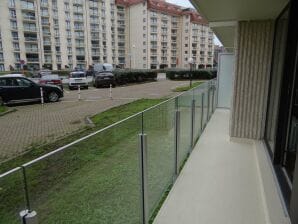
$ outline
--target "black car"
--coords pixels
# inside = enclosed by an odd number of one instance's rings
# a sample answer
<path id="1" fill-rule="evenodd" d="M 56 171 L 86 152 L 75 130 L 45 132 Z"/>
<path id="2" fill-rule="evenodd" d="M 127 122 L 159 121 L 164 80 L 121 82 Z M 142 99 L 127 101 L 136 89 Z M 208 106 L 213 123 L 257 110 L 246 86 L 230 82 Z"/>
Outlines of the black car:
<path id="1" fill-rule="evenodd" d="M 108 72 L 109 73 L 95 73 L 95 74 L 92 81 L 93 82 L 93 86 L 97 88 L 107 86 L 105 87 L 109 87 L 111 84 L 114 88 L 116 84 L 115 79 L 113 74 Z"/>
<path id="2" fill-rule="evenodd" d="M 107 86 L 108 88 L 111 84 L 114 88 L 116 84 L 114 73 L 113 75 L 113 66 L 110 64 L 95 64 L 93 70 L 93 78 L 92 82 L 94 87 L 98 88 L 102 86 Z"/>
<path id="3" fill-rule="evenodd" d="M 61 88 L 53 85 L 49 85 L 37 84 L 30 80 L 20 75 L 5 75 L 0 77 L 0 103 L 1 101 L 5 104 L 17 103 L 28 102 L 41 101 L 41 91 L 40 87 L 42 87 L 43 97 L 46 102 L 57 102 L 63 96 L 63 92 Z"/>

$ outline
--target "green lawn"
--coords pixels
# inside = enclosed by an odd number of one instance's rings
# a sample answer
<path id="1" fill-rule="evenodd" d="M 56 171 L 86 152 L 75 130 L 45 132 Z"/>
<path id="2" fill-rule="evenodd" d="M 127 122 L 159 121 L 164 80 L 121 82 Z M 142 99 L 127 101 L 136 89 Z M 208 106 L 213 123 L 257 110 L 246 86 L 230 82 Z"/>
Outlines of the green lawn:
<path id="1" fill-rule="evenodd" d="M 178 87 L 173 90 L 175 92 L 182 92 L 187 91 L 191 89 L 200 85 L 206 81 L 194 81 L 196 82 L 192 82 L 192 86 L 190 88 L 189 84 L 184 86 Z"/>
<path id="2" fill-rule="evenodd" d="M 2 113 L 8 110 L 7 109 L 5 106 L 1 106 L 0 104 L 0 113 Z"/>
<path id="3" fill-rule="evenodd" d="M 37 211 L 39 223 L 140 223 L 140 197 L 138 135 L 141 131 L 142 116 L 138 115 L 77 144 L 45 160 L 40 161 L 26 169 L 30 201 L 32 209 Z M 144 113 L 143 122 L 144 131 L 148 136 L 148 184 L 150 213 L 153 214 L 165 192 L 172 183 L 174 160 L 173 141 L 174 137 L 173 126 L 175 104 L 173 100 Z M 163 101 L 162 99 L 148 100 L 145 99 L 114 108 L 93 117 L 92 120 L 97 127 L 87 129 L 46 146 L 38 147 L 25 155 L 1 165 L 2 172 L 8 169 L 21 164 L 58 147 L 64 145 L 97 129 L 104 127 Z M 18 213 L 24 206 L 22 179 L 21 173 L 18 172 L 4 179 L 0 179 L 0 223 L 19 223 Z"/>

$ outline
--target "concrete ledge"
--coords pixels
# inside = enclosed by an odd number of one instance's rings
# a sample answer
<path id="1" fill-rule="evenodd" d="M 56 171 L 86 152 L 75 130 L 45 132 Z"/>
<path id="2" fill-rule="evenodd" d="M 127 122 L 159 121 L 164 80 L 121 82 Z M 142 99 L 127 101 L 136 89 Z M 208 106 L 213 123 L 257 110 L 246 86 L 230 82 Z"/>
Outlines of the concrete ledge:
<path id="1" fill-rule="evenodd" d="M 261 141 L 252 141 L 255 149 L 256 161 L 258 172 L 259 181 L 261 185 L 261 189 L 262 193 L 261 193 L 264 206 L 265 213 L 266 219 L 266 223 L 271 224 L 290 224 L 291 222 L 288 215 L 279 187 L 267 150 L 263 142 Z"/>

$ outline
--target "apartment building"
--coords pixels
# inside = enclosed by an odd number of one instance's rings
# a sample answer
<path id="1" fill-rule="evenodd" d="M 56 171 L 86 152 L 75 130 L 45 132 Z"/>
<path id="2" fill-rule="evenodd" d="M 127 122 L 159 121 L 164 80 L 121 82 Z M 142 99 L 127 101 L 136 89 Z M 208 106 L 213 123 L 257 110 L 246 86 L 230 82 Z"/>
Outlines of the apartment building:
<path id="1" fill-rule="evenodd" d="M 184 68 L 189 68 L 189 58 L 193 58 L 193 63 L 195 68 L 213 67 L 213 32 L 208 26 L 207 21 L 203 18 L 193 9 L 185 8 L 159 0 L 150 0 L 146 1 L 136 0 L 116 0 L 116 4 L 124 6 L 126 10 L 128 29 L 127 36 L 127 44 L 128 60 L 127 67 L 146 68 L 173 68 L 177 67 Z"/>
<path id="2" fill-rule="evenodd" d="M 0 2 L 0 39 L 0 70 L 7 70 L 11 68 L 20 68 L 21 64 L 25 64 L 30 69 L 38 69 L 43 67 L 51 69 L 61 69 L 69 67 L 85 67 L 97 62 L 107 62 L 115 65 L 124 64 L 125 49 L 122 47 L 125 40 L 125 30 L 124 9 L 120 6 L 116 6 L 114 0 L 107 0 L 103 1 L 97 0 L 12 0 L 4 0 Z M 118 47 L 120 54 L 118 56 Z"/>
<path id="3" fill-rule="evenodd" d="M 95 63 L 109 63 L 124 68 L 144 68 L 189 67 L 188 58 L 193 57 L 195 67 L 201 67 L 212 66 L 213 60 L 213 33 L 204 19 L 192 9 L 184 9 L 178 6 L 158 0 L 151 1 L 137 0 L 2 0 L 0 4 L 0 70 L 18 69 L 25 65 L 28 69 L 38 69 L 43 68 L 54 69 L 75 68 L 73 67 L 85 68 Z"/>

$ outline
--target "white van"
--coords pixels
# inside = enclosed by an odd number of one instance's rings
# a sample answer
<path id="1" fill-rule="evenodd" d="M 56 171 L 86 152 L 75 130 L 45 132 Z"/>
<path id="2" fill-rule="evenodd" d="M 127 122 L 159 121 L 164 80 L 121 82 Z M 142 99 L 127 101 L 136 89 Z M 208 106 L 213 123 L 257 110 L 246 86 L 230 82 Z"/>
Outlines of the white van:
<path id="1" fill-rule="evenodd" d="M 89 84 L 86 75 L 86 73 L 82 71 L 74 71 L 69 74 L 69 79 L 68 86 L 70 90 L 75 89 L 77 89 L 79 85 L 81 89 L 82 88 L 88 89 Z"/>

